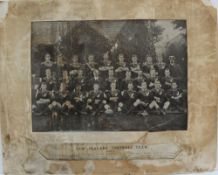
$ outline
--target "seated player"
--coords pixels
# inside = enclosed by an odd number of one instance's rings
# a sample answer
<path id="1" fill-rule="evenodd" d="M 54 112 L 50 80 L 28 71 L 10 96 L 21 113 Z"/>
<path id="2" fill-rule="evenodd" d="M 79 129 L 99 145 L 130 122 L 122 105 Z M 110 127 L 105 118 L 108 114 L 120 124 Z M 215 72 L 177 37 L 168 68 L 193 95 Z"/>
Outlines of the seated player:
<path id="1" fill-rule="evenodd" d="M 47 86 L 47 90 L 49 91 L 53 91 L 52 90 L 54 87 L 54 83 L 51 71 L 51 69 L 46 69 L 45 72 L 45 76 L 41 81 L 45 82 Z"/>
<path id="2" fill-rule="evenodd" d="M 63 70 L 62 73 L 62 83 L 63 81 L 66 85 L 68 87 L 70 80 L 68 73 L 68 71 L 67 70 Z"/>
<path id="3" fill-rule="evenodd" d="M 140 64 L 138 63 L 138 59 L 137 55 L 132 55 L 132 62 L 130 64 L 130 68 L 132 72 L 132 77 L 135 78 L 137 77 L 139 72 L 141 71 Z"/>
<path id="4" fill-rule="evenodd" d="M 126 77 L 125 76 L 126 71 L 129 71 L 129 67 L 128 69 L 127 64 L 125 61 L 124 55 L 123 54 L 119 54 L 118 58 L 118 62 L 117 67 L 115 70 L 116 73 L 119 80 L 121 80 Z"/>
<path id="5" fill-rule="evenodd" d="M 86 108 L 86 110 L 89 114 L 94 115 L 96 115 L 100 113 L 103 107 L 104 106 L 102 102 L 103 100 L 103 92 L 100 90 L 99 85 L 98 83 L 94 83 L 93 88 L 93 90 L 88 93 Z"/>
<path id="6" fill-rule="evenodd" d="M 62 82 L 61 83 L 59 89 L 59 91 L 54 94 L 56 101 L 57 101 L 62 105 L 65 101 L 70 100 L 70 94 L 67 88 L 67 87 L 66 83 Z"/>
<path id="7" fill-rule="evenodd" d="M 71 58 L 69 66 L 69 71 L 76 71 L 80 69 L 82 65 L 81 64 L 80 62 L 79 64 L 79 60 L 78 55 L 73 55 Z"/>
<path id="8" fill-rule="evenodd" d="M 152 100 L 150 104 L 149 103 L 149 108 L 151 109 L 155 109 L 159 115 L 161 113 L 164 115 L 166 115 L 166 111 L 168 108 L 170 103 L 171 102 L 167 101 L 166 95 L 164 91 L 161 87 L 161 85 L 160 81 L 156 80 L 154 85 L 154 89 L 152 89 L 151 94 Z"/>
<path id="9" fill-rule="evenodd" d="M 143 63 L 142 68 L 143 73 L 148 74 L 151 72 L 149 71 L 155 68 L 154 66 L 153 59 L 153 58 L 149 56 L 145 59 L 147 60 Z"/>
<path id="10" fill-rule="evenodd" d="M 109 59 L 108 54 L 104 54 L 103 58 L 103 62 L 102 66 L 99 67 L 99 71 L 102 72 L 100 74 L 103 79 L 107 78 L 108 76 L 108 74 L 109 70 L 113 70 L 114 68 L 112 64 L 112 61 Z"/>
<path id="11" fill-rule="evenodd" d="M 125 78 L 121 81 L 120 82 L 119 84 L 118 82 L 118 89 L 123 90 L 127 90 L 128 85 L 129 83 L 133 83 L 132 76 L 132 75 L 131 71 L 126 71 Z"/>
<path id="12" fill-rule="evenodd" d="M 68 116 L 69 115 L 73 115 L 75 112 L 75 107 L 70 100 L 71 99 L 67 99 L 62 105 L 61 107 L 62 109 L 61 108 L 62 113 L 63 113 Z"/>
<path id="13" fill-rule="evenodd" d="M 42 82 L 40 86 L 40 88 L 36 89 L 35 100 L 36 98 L 36 104 L 32 106 L 34 113 L 35 111 L 37 115 L 40 115 L 45 113 L 48 112 L 47 109 L 48 105 L 51 101 L 51 92 L 47 90 L 47 86 L 45 82 Z"/>
<path id="14" fill-rule="evenodd" d="M 72 99 L 72 103 L 75 107 L 75 110 L 77 115 L 80 116 L 83 108 L 85 107 L 87 98 L 87 94 L 82 92 L 81 89 L 81 85 L 79 84 L 77 84 L 73 92 L 71 92 L 70 97 L 71 101 Z"/>
<path id="15" fill-rule="evenodd" d="M 147 116 L 148 114 L 148 105 L 150 104 L 151 100 L 151 91 L 147 88 L 147 84 L 146 82 L 142 82 L 141 85 L 140 90 L 138 91 L 136 99 L 134 103 L 133 104 L 134 111 L 139 111 L 142 116 Z"/>
<path id="16" fill-rule="evenodd" d="M 163 61 L 163 57 L 161 55 L 157 57 L 157 61 L 155 65 L 157 71 L 159 76 L 164 76 L 164 71 L 166 67 L 166 63 Z"/>
<path id="17" fill-rule="evenodd" d="M 50 114 L 51 112 L 51 117 L 49 121 L 48 122 L 49 128 L 53 129 L 57 129 L 61 127 L 63 124 L 63 116 L 62 118 L 60 114 L 61 112 L 61 104 L 55 100 L 53 100 L 51 104 L 48 105 L 48 110 Z"/>
<path id="18" fill-rule="evenodd" d="M 82 69 L 79 69 L 77 75 L 76 80 L 76 84 L 79 84 L 80 85 L 82 89 L 81 88 L 82 92 L 86 87 L 86 77 L 85 77 Z"/>
<path id="19" fill-rule="evenodd" d="M 113 70 L 109 70 L 109 75 L 107 79 L 105 79 L 107 80 L 102 82 L 102 87 L 103 85 L 104 89 L 109 90 L 112 82 L 117 82 L 117 80 L 115 76 L 114 75 L 114 71 Z"/>
<path id="20" fill-rule="evenodd" d="M 112 82 L 110 86 L 111 89 L 106 91 L 105 92 L 104 97 L 106 100 L 107 105 L 109 105 L 109 107 L 113 110 L 111 111 L 116 112 L 118 110 L 118 106 L 120 97 L 120 92 L 116 87 L 116 83 L 114 82 Z"/>
<path id="21" fill-rule="evenodd" d="M 119 109 L 124 111 L 122 112 L 130 113 L 130 111 L 131 113 L 130 108 L 132 108 L 134 100 L 135 102 L 136 95 L 136 91 L 134 90 L 134 86 L 132 82 L 129 82 L 127 85 L 127 90 L 122 91 L 121 93 L 120 100 L 122 104 L 119 106 L 123 106 L 123 109 L 121 108 Z"/>
<path id="22" fill-rule="evenodd" d="M 75 88 L 76 86 L 77 81 L 77 77 L 78 71 L 71 71 L 69 75 L 70 75 L 69 78 L 68 90 L 72 92 Z M 81 72 L 80 74 L 82 74 Z"/>
<path id="23" fill-rule="evenodd" d="M 134 84 L 136 88 L 137 87 L 141 85 L 143 81 L 144 83 L 145 79 L 145 78 L 142 71 L 140 71 L 139 70 L 138 75 L 134 80 Z"/>
<path id="24" fill-rule="evenodd" d="M 170 106 L 175 110 L 179 110 L 179 111 L 183 110 L 183 95 L 182 91 L 178 89 L 178 86 L 176 82 L 173 82 L 171 86 L 171 89 L 169 89 L 168 94 L 168 98 L 170 102 Z"/>
<path id="25" fill-rule="evenodd" d="M 147 80 L 148 86 L 150 89 L 154 88 L 155 84 L 155 81 L 159 80 L 158 74 L 155 69 L 151 69 L 149 74 L 147 76 Z"/>
<path id="26" fill-rule="evenodd" d="M 36 94 L 36 101 L 37 99 L 36 104 L 39 105 L 43 105 L 45 107 L 49 102 L 50 104 L 51 93 L 47 90 L 47 86 L 45 82 L 42 82 L 40 88 L 41 89 L 37 89 Z"/>
<path id="27" fill-rule="evenodd" d="M 162 84 L 165 91 L 166 89 L 166 91 L 170 89 L 173 81 L 173 77 L 171 77 L 170 72 L 170 70 L 169 69 L 165 69 L 164 72 L 164 77 L 162 77 Z"/>
<path id="28" fill-rule="evenodd" d="M 92 76 L 87 79 L 86 84 L 87 89 L 85 90 L 92 90 L 93 88 L 93 84 L 97 83 L 98 84 L 102 83 L 105 84 L 103 82 L 106 80 L 103 81 L 101 76 L 100 78 L 99 71 L 97 69 L 93 71 L 93 76 Z M 103 86 L 102 87 L 101 85 L 102 89 L 104 89 Z"/>

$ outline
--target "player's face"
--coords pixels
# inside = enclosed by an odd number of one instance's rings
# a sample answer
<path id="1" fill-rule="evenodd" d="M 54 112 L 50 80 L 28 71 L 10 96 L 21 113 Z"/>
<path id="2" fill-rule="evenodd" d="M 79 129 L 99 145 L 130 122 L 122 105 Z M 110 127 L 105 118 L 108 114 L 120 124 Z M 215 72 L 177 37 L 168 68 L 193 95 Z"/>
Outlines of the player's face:
<path id="1" fill-rule="evenodd" d="M 173 65 L 175 64 L 175 59 L 174 58 L 170 58 L 170 64 Z"/>
<path id="2" fill-rule="evenodd" d="M 152 57 L 147 57 L 147 63 L 152 63 L 153 59 L 152 61 Z"/>
<path id="3" fill-rule="evenodd" d="M 98 84 L 94 84 L 93 89 L 94 87 L 94 91 L 98 91 L 99 89 L 99 85 Z"/>
<path id="4" fill-rule="evenodd" d="M 143 74 L 142 70 L 141 72 L 140 70 L 138 73 L 138 76 L 142 76 Z"/>
<path id="5" fill-rule="evenodd" d="M 46 54 L 45 57 L 45 61 L 50 61 L 51 57 L 50 58 L 50 54 Z"/>
<path id="6" fill-rule="evenodd" d="M 170 76 L 170 71 L 169 70 L 165 70 L 165 76 Z"/>
<path id="7" fill-rule="evenodd" d="M 177 87 L 178 87 L 176 83 L 172 83 L 172 89 L 177 89 Z"/>
<path id="8" fill-rule="evenodd" d="M 151 69 L 150 71 L 150 75 L 151 77 L 155 77 L 156 75 L 156 73 L 154 69 Z"/>
<path id="9" fill-rule="evenodd" d="M 47 85 L 46 84 L 42 84 L 41 86 L 42 92 L 45 92 L 47 89 Z"/>
<path id="10" fill-rule="evenodd" d="M 69 77 L 68 76 L 68 72 L 67 71 L 63 71 L 63 78 Z"/>
<path id="11" fill-rule="evenodd" d="M 155 85 L 155 89 L 159 90 L 161 88 L 161 84 L 158 82 L 156 82 Z"/>
<path id="12" fill-rule="evenodd" d="M 93 73 L 95 77 L 98 77 L 99 76 L 99 72 L 98 71 L 94 71 Z"/>
<path id="13" fill-rule="evenodd" d="M 116 88 L 116 84 L 115 83 L 111 83 L 111 90 L 115 90 Z"/>
<path id="14" fill-rule="evenodd" d="M 51 70 L 50 69 L 46 69 L 46 77 L 51 77 Z"/>
<path id="15" fill-rule="evenodd" d="M 78 76 L 81 77 L 83 76 L 83 71 L 81 70 L 78 71 Z"/>
<path id="16" fill-rule="evenodd" d="M 143 90 L 146 90 L 147 88 L 147 83 L 145 82 L 143 82 L 141 86 Z"/>
<path id="17" fill-rule="evenodd" d="M 61 92 L 65 91 L 66 87 L 64 83 L 61 83 L 60 86 L 60 90 Z"/>
<path id="18" fill-rule="evenodd" d="M 75 54 L 72 58 L 73 63 L 74 62 L 78 62 L 78 56 L 76 55 Z"/>
<path id="19" fill-rule="evenodd" d="M 106 55 L 104 55 L 103 58 L 104 61 L 107 61 L 109 57 Z"/>
<path id="20" fill-rule="evenodd" d="M 130 83 L 128 85 L 128 90 L 133 90 L 133 85 L 134 84 Z"/>
<path id="21" fill-rule="evenodd" d="M 131 78 L 131 73 L 132 72 L 128 71 L 126 73 L 126 78 Z"/>
<path id="22" fill-rule="evenodd" d="M 118 60 L 119 58 L 119 62 L 124 62 L 124 56 L 123 55 L 119 55 Z"/>
<path id="23" fill-rule="evenodd" d="M 162 62 L 163 60 L 162 56 L 158 56 L 157 59 L 158 62 Z"/>
<path id="24" fill-rule="evenodd" d="M 88 57 L 88 61 L 91 62 L 95 61 L 94 60 L 94 56 L 93 55 L 89 55 Z"/>
<path id="25" fill-rule="evenodd" d="M 57 59 L 57 64 L 59 64 L 59 65 L 63 63 L 63 58 L 60 54 Z"/>
<path id="26" fill-rule="evenodd" d="M 109 70 L 109 77 L 113 77 L 114 74 L 113 70 Z"/>
<path id="27" fill-rule="evenodd" d="M 81 86 L 76 86 L 76 91 L 78 91 L 76 92 L 81 91 Z"/>
<path id="28" fill-rule="evenodd" d="M 132 62 L 135 63 L 137 63 L 137 59 L 138 61 L 137 56 L 133 56 L 132 58 Z"/>

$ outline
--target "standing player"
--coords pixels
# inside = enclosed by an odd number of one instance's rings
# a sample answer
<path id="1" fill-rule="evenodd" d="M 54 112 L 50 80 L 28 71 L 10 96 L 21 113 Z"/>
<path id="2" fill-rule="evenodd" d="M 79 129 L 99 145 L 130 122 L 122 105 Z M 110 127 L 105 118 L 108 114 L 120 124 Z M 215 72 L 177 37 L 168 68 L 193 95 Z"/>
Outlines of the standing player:
<path id="1" fill-rule="evenodd" d="M 102 78 L 105 79 L 109 76 L 108 73 L 109 75 L 109 70 L 113 70 L 114 68 L 112 64 L 112 61 L 109 59 L 108 54 L 105 54 L 103 57 L 104 61 L 103 59 L 103 63 L 102 66 L 99 67 L 99 70 Z"/>
<path id="2" fill-rule="evenodd" d="M 94 55 L 90 54 L 88 57 L 88 63 L 87 61 L 85 69 L 86 71 L 86 76 L 89 77 L 93 74 L 93 71 L 97 69 L 97 64 L 94 59 L 95 59 Z"/>
<path id="3" fill-rule="evenodd" d="M 164 75 L 164 71 L 166 67 L 166 63 L 163 61 L 163 57 L 161 55 L 157 57 L 157 61 L 155 65 L 157 71 L 159 76 L 163 77 Z"/>
<path id="4" fill-rule="evenodd" d="M 118 80 L 121 80 L 125 78 L 125 75 L 126 71 L 129 71 L 129 67 L 128 69 L 127 64 L 125 61 L 124 55 L 123 54 L 119 54 L 118 59 L 119 60 L 117 65 L 117 69 L 116 67 L 115 71 L 117 75 Z"/>
<path id="5" fill-rule="evenodd" d="M 48 69 L 53 69 L 54 64 L 55 63 L 51 61 L 51 55 L 48 53 L 46 53 L 44 57 L 44 62 L 41 63 L 40 77 L 44 77 L 45 75 L 45 70 Z"/>
<path id="6" fill-rule="evenodd" d="M 183 76 L 183 74 L 180 66 L 176 63 L 176 59 L 175 56 L 169 56 L 169 60 L 170 62 L 168 67 L 171 73 L 172 77 L 176 80 L 180 80 Z"/>
<path id="7" fill-rule="evenodd" d="M 69 66 L 69 72 L 74 71 L 76 71 L 80 69 L 82 65 L 81 64 L 79 61 L 78 55 L 73 55 L 71 58 Z"/>
<path id="8" fill-rule="evenodd" d="M 132 63 L 130 63 L 130 70 L 131 68 L 133 78 L 135 78 L 139 75 L 138 74 L 141 70 L 140 66 L 138 62 L 138 58 L 137 55 L 132 55 Z"/>
<path id="9" fill-rule="evenodd" d="M 143 74 L 144 72 L 146 76 L 148 74 L 149 76 L 150 70 L 154 69 L 154 67 L 153 58 L 149 56 L 145 59 L 147 60 L 143 63 L 142 68 Z"/>

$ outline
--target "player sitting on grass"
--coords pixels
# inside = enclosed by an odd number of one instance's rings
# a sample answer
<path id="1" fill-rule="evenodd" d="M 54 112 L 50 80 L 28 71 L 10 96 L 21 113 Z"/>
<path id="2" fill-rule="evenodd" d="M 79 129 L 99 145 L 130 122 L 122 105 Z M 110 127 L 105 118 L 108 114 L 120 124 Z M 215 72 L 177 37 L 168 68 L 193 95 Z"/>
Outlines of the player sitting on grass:
<path id="1" fill-rule="evenodd" d="M 136 91 L 134 90 L 134 86 L 132 82 L 129 82 L 127 86 L 127 90 L 125 90 L 121 92 L 121 102 L 120 106 L 124 107 L 123 108 L 123 111 L 126 112 L 130 112 L 132 111 L 128 111 L 131 110 L 129 109 L 132 108 L 136 95 Z"/>
<path id="2" fill-rule="evenodd" d="M 120 97 L 120 92 L 116 87 L 116 83 L 114 82 L 112 82 L 110 86 L 111 88 L 111 90 L 110 91 L 106 91 L 104 95 L 104 96 L 106 100 L 108 106 L 109 104 L 110 108 L 111 109 L 113 110 L 113 112 L 118 111 L 118 107 L 120 107 L 119 101 Z"/>
<path id="3" fill-rule="evenodd" d="M 158 114 L 163 113 L 161 114 L 166 115 L 166 111 L 168 108 L 170 103 L 171 102 L 167 101 L 166 95 L 164 91 L 161 87 L 161 85 L 160 81 L 156 80 L 158 81 L 155 81 L 154 85 L 154 89 L 152 89 L 152 100 L 150 104 L 149 103 L 149 107 L 150 109 L 154 109 L 156 110 Z"/>
<path id="4" fill-rule="evenodd" d="M 149 95 L 151 95 L 150 91 L 147 87 L 147 83 L 146 82 L 142 82 L 141 85 L 140 89 L 137 96 L 136 100 L 133 104 L 133 105 L 135 109 L 135 110 L 140 111 L 140 114 L 143 116 L 147 116 L 148 114 L 148 104 L 149 104 L 151 100 L 151 96 Z M 142 110 L 144 112 L 141 112 Z"/>

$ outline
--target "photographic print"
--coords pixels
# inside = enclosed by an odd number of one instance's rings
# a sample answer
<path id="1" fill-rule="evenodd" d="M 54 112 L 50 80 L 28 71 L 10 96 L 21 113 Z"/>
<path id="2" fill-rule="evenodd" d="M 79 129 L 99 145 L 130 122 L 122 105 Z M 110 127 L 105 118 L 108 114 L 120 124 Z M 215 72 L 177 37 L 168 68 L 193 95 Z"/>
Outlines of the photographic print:
<path id="1" fill-rule="evenodd" d="M 187 32 L 185 20 L 91 20 L 89 21 L 40 21 L 32 22 L 31 31 L 31 62 L 32 84 L 32 130 L 36 132 L 57 131 L 152 131 L 183 130 L 187 130 L 187 113 L 188 109 L 187 100 L 188 91 L 187 86 Z"/>

